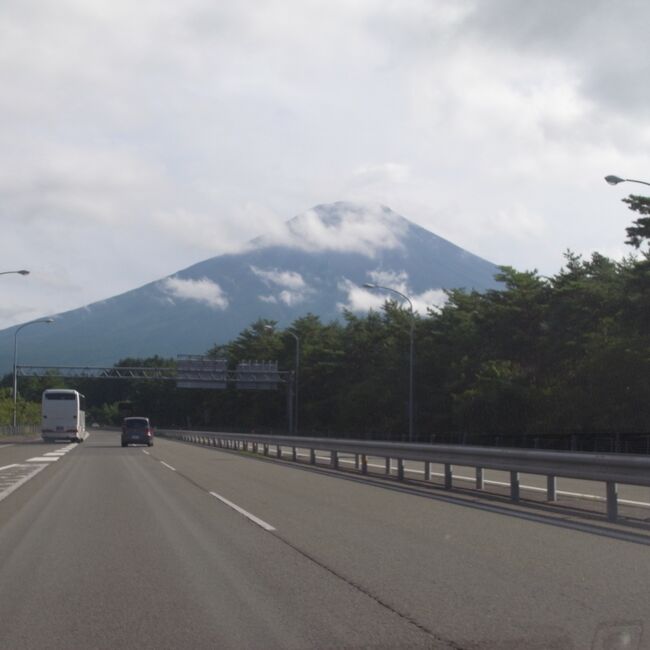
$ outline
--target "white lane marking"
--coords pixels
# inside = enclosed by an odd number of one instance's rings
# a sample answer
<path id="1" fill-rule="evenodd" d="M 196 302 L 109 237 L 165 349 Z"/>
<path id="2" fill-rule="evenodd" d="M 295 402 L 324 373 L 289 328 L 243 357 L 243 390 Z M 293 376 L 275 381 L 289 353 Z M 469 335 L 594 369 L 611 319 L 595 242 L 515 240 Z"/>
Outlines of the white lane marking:
<path id="1" fill-rule="evenodd" d="M 15 467 L 24 469 L 28 471 L 14 483 L 1 492 L 0 493 L 0 502 L 26 482 L 32 478 L 39 472 L 45 468 L 48 464 L 26 465 L 17 464 Z"/>
<path id="2" fill-rule="evenodd" d="M 146 450 L 142 450 L 144 454 L 149 455 L 151 455 L 149 454 L 151 453 Z"/>
<path id="3" fill-rule="evenodd" d="M 165 461 L 160 461 L 160 463 L 169 469 L 173 471 L 176 471 L 176 469 L 170 465 L 164 462 Z"/>
<path id="4" fill-rule="evenodd" d="M 228 500 L 214 492 L 210 492 L 211 495 L 238 512 L 250 520 L 264 529 L 268 531 L 272 531 L 276 530 L 274 527 L 250 513 Z"/>
<path id="5" fill-rule="evenodd" d="M 56 451 L 58 452 L 49 452 L 43 455 L 48 457 L 51 456 L 55 456 L 60 457 L 64 456 L 67 452 Z"/>
<path id="6" fill-rule="evenodd" d="M 18 467 L 18 464 L 14 463 L 14 464 L 7 465 L 2 467 L 0 467 L 0 471 L 7 469 L 13 468 L 14 467 Z"/>
<path id="7" fill-rule="evenodd" d="M 4 444 L 0 445 L 0 448 L 4 448 L 14 446 L 14 444 L 12 443 L 6 443 L 8 444 Z"/>
<path id="8" fill-rule="evenodd" d="M 45 463 L 58 461 L 59 457 L 50 457 L 42 456 L 40 457 L 36 457 L 30 458 L 25 462 L 32 462 Z"/>
<path id="9" fill-rule="evenodd" d="M 598 495 L 578 493 L 569 491 L 557 490 L 555 494 L 559 495 L 605 502 L 606 498 Z M 619 504 L 650 508 L 650 502 L 637 501 L 619 498 L 618 501 Z M 526 485 L 520 485 L 520 490 L 527 490 L 537 492 L 546 492 L 546 488 Z M 510 483 L 486 479 L 483 484 L 505 487 L 510 487 Z M 475 482 L 475 477 L 454 474 L 453 479 L 471 482 Z M 424 471 L 412 468 L 405 467 L 403 471 L 424 475 Z M 368 467 L 385 470 L 385 465 L 368 463 Z M 340 458 L 338 462 L 343 463 L 354 464 L 355 460 Z M 326 456 L 316 456 L 317 459 L 329 462 L 330 458 Z M 444 477 L 444 473 L 431 472 L 431 476 Z M 397 467 L 391 463 L 391 471 L 397 471 Z M 301 457 L 308 457 L 308 454 L 296 454 Z"/>

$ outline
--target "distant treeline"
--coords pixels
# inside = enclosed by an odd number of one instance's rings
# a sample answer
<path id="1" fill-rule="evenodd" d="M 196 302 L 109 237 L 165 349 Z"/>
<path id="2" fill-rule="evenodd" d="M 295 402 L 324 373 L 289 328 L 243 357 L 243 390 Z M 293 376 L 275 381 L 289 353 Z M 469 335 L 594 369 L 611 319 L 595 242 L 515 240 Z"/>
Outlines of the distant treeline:
<path id="1" fill-rule="evenodd" d="M 415 317 L 415 429 L 418 439 L 430 441 L 432 434 L 521 434 L 528 435 L 650 432 L 650 256 L 646 247 L 650 237 L 650 199 L 633 195 L 624 201 L 640 215 L 627 230 L 628 242 L 638 253 L 617 263 L 595 252 L 589 260 L 567 252 L 564 268 L 553 278 L 503 267 L 498 277 L 504 288 L 485 292 L 449 291 L 446 306 Z M 346 312 L 342 322 L 323 323 L 310 313 L 294 322 L 289 329 L 300 338 L 300 433 L 403 437 L 407 430 L 410 311 L 390 300 L 381 311 L 361 316 Z M 37 402 L 44 386 L 74 386 L 87 395 L 91 417 L 102 423 L 118 423 L 117 402 L 129 399 L 143 415 L 149 415 L 156 424 L 263 431 L 285 429 L 287 408 L 285 391 L 192 390 L 176 388 L 173 382 L 125 380 L 62 380 L 55 378 L 21 380 L 21 396 Z M 294 368 L 295 340 L 284 331 L 267 327 L 275 322 L 261 319 L 246 329 L 232 342 L 206 351 L 215 358 L 226 358 L 233 369 L 240 360 L 278 360 L 281 370 Z M 157 358 L 121 360 L 118 365 L 173 365 L 175 360 Z M 9 387 L 12 377 L 6 376 L 2 384 Z"/>

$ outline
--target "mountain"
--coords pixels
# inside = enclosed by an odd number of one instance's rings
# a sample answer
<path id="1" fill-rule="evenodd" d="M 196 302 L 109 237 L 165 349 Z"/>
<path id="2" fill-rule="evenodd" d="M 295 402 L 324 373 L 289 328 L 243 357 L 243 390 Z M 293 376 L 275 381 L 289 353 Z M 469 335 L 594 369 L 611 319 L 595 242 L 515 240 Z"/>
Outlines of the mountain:
<path id="1" fill-rule="evenodd" d="M 240 253 L 215 256 L 169 276 L 112 298 L 54 316 L 55 324 L 24 329 L 21 333 L 19 363 L 39 365 L 110 365 L 123 357 L 172 356 L 184 353 L 201 354 L 214 344 L 227 342 L 260 317 L 276 320 L 282 328 L 309 311 L 327 321 L 340 318 L 343 307 L 364 312 L 371 306 L 379 307 L 389 294 L 361 289 L 365 281 L 391 287 L 410 294 L 419 310 L 444 299 L 442 289 L 460 288 L 484 290 L 498 286 L 494 278 L 497 266 L 468 252 L 405 219 L 386 207 L 341 202 L 319 206 L 287 222 L 275 231 L 250 242 Z M 0 372 L 11 371 L 14 326 L 0 332 Z"/>

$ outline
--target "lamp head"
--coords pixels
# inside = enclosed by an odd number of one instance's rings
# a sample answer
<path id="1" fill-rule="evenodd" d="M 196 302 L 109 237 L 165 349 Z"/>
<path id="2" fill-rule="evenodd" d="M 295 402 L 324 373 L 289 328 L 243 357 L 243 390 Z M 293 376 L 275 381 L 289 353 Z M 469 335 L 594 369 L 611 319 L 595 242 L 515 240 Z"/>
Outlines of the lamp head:
<path id="1" fill-rule="evenodd" d="M 622 182 L 625 182 L 625 179 L 619 177 L 614 175 L 609 175 L 605 177 L 606 182 L 611 185 L 616 185 Z"/>

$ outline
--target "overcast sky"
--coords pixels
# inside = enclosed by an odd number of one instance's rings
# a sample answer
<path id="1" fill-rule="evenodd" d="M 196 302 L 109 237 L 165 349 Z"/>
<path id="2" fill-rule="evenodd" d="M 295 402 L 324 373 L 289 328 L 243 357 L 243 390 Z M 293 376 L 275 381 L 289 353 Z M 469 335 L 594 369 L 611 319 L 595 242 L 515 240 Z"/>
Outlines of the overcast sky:
<path id="1" fill-rule="evenodd" d="M 551 274 L 559 271 L 566 248 L 586 255 L 595 250 L 619 259 L 626 253 L 624 228 L 634 217 L 619 200 L 642 185 L 606 186 L 605 174 L 650 180 L 650 3 L 639 0 L 303 0 L 218 2 L 207 0 L 1 0 L 0 19 L 0 271 L 27 268 L 31 276 L 0 276 L 0 327 L 80 306 L 131 289 L 238 246 L 318 204 L 344 200 L 385 204 L 412 221 L 493 262 Z"/>

